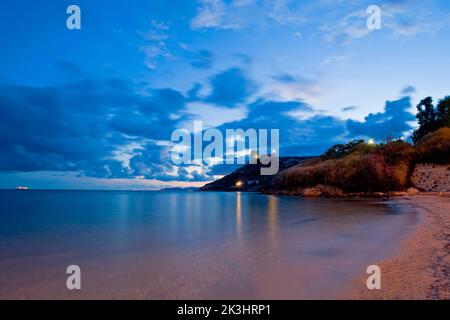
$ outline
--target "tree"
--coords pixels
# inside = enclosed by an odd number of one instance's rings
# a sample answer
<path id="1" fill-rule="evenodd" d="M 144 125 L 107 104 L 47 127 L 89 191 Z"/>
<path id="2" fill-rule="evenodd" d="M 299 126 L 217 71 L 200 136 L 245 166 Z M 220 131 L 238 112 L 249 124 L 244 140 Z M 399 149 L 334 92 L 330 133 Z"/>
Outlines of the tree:
<path id="1" fill-rule="evenodd" d="M 417 144 L 423 137 L 429 133 L 433 132 L 443 127 L 450 127 L 450 96 L 448 96 L 443 99 L 439 100 L 438 104 L 436 108 L 433 105 L 433 101 L 431 97 L 428 97 L 422 100 L 417 106 L 418 112 L 416 116 L 418 120 L 419 128 L 415 130 L 412 137 L 415 144 Z"/>
<path id="2" fill-rule="evenodd" d="M 413 132 L 413 140 L 415 144 L 428 133 L 432 132 L 438 129 L 439 127 L 437 113 L 434 107 L 432 97 L 427 97 L 420 102 L 417 106 L 418 113 L 417 113 L 416 117 L 418 120 L 419 128 Z"/>
<path id="3" fill-rule="evenodd" d="M 440 123 L 440 127 L 450 127 L 450 96 L 448 96 L 443 99 L 440 100 L 437 107 L 437 114 L 438 120 Z"/>

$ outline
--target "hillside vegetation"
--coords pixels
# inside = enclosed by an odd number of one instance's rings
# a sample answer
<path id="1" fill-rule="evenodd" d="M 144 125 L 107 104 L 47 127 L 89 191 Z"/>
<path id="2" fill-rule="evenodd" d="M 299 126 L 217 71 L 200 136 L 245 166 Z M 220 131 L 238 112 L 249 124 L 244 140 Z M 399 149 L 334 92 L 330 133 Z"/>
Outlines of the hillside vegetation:
<path id="1" fill-rule="evenodd" d="M 323 158 L 311 162 L 307 164 L 290 168 L 282 172 L 277 178 L 275 183 L 276 189 L 294 189 L 304 187 L 312 187 L 318 185 L 325 185 L 339 188 L 346 192 L 384 192 L 392 190 L 402 190 L 408 187 L 409 181 L 409 176 L 414 157 L 415 149 L 410 145 L 402 141 L 396 141 L 391 143 L 374 146 L 361 142 L 346 154 L 342 154 L 335 158 Z"/>
<path id="2" fill-rule="evenodd" d="M 416 163 L 450 163 L 450 97 L 440 100 L 436 109 L 432 104 L 432 98 L 426 98 L 417 106 L 418 112 L 419 127 L 413 134 L 414 144 L 410 144 L 402 140 L 398 140 L 380 144 L 366 143 L 362 140 L 356 140 L 346 144 L 341 144 L 333 146 L 318 159 L 311 160 L 303 164 L 286 169 L 277 176 L 274 182 L 274 190 L 296 190 L 321 185 L 340 189 L 344 192 L 352 193 L 356 192 L 371 193 L 378 192 L 401 191 L 407 189 L 410 185 L 410 175 Z"/>

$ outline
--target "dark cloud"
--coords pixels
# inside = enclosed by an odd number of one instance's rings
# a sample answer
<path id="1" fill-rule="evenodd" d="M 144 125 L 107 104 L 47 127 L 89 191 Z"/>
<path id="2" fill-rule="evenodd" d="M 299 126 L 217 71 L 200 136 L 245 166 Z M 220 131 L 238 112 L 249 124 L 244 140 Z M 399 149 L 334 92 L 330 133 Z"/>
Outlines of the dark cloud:
<path id="1" fill-rule="evenodd" d="M 212 91 L 210 96 L 205 100 L 208 102 L 227 107 L 234 107 L 239 103 L 243 102 L 256 91 L 257 87 L 254 82 L 247 78 L 243 70 L 238 68 L 231 68 L 215 76 L 211 81 Z"/>
<path id="2" fill-rule="evenodd" d="M 175 180 L 184 181 L 210 181 L 211 177 L 197 169 L 190 172 L 182 165 L 174 167 L 170 161 L 170 154 L 168 149 L 164 147 L 151 144 L 145 147 L 141 152 L 130 160 L 130 174 L 134 176 L 140 176 L 146 179 L 157 179 L 161 181 L 171 181 Z"/>
<path id="3" fill-rule="evenodd" d="M 190 64 L 194 67 L 204 69 L 209 69 L 211 68 L 213 64 L 214 56 L 212 52 L 208 50 L 204 49 L 202 49 L 190 55 L 189 60 L 190 58 Z"/>
<path id="4" fill-rule="evenodd" d="M 87 176 L 102 177 L 132 177 L 136 172 L 123 167 L 121 161 L 113 159 L 116 152 L 137 139 L 128 136 L 135 136 L 139 139 L 167 139 L 178 122 L 171 117 L 171 113 L 184 108 L 184 98 L 182 94 L 172 89 L 151 89 L 148 95 L 137 94 L 133 88 L 133 84 L 116 78 L 98 79 L 90 79 L 49 87 L 32 87 L 0 84 L 0 171 L 83 171 Z"/>
<path id="5" fill-rule="evenodd" d="M 159 140 L 166 140 L 170 138 L 171 133 L 179 122 L 186 117 L 172 117 L 178 112 L 184 109 L 186 103 L 186 99 L 179 91 L 167 88 L 165 89 L 151 89 L 148 96 L 142 96 L 134 94 L 135 103 L 130 105 L 124 102 L 123 107 L 116 109 L 114 114 L 110 115 L 110 124 L 111 128 L 121 133 L 128 135 Z"/>
<path id="6" fill-rule="evenodd" d="M 416 92 L 416 88 L 415 87 L 410 85 L 411 86 L 407 86 L 402 89 L 401 92 L 402 95 L 409 95 Z"/>
<path id="7" fill-rule="evenodd" d="M 297 111 L 302 111 L 309 112 L 313 109 L 308 105 L 301 102 L 280 102 L 274 101 L 258 100 L 248 106 L 249 110 L 248 116 L 243 120 L 227 123 L 218 128 L 225 132 L 226 129 L 236 129 L 240 128 L 244 130 L 252 128 L 257 130 L 262 129 L 278 129 L 280 137 L 280 155 L 311 155 L 310 146 L 321 145 L 325 147 L 319 150 L 315 147 L 313 148 L 319 152 L 323 152 L 329 145 L 341 140 L 345 133 L 345 122 L 338 118 L 330 116 L 316 115 L 306 119 L 300 119 L 290 115 L 290 112 Z"/>
<path id="8" fill-rule="evenodd" d="M 357 107 L 353 106 L 348 106 L 350 107 L 345 107 L 341 109 L 342 112 L 346 112 L 353 111 L 357 109 Z"/>
<path id="9" fill-rule="evenodd" d="M 365 117 L 363 122 L 352 120 L 347 120 L 348 137 L 354 137 L 363 136 L 372 138 L 378 140 L 385 140 L 389 137 L 398 137 L 403 135 L 402 133 L 406 132 L 412 129 L 412 128 L 408 122 L 415 121 L 415 117 L 410 111 L 411 105 L 409 97 L 405 97 L 395 101 L 387 101 L 385 107 L 384 112 L 373 114 L 372 113 Z"/>
<path id="10" fill-rule="evenodd" d="M 8 85 L 0 85 L 0 135 L 2 139 L 0 146 L 2 157 L 0 163 L 0 170 L 18 170 L 22 171 L 41 170 L 67 170 L 76 165 L 75 163 L 95 158 L 94 154 L 105 152 L 105 144 L 99 141 L 97 133 L 105 131 L 104 119 L 100 119 L 96 114 L 80 113 L 71 109 L 71 95 L 67 95 L 58 87 L 36 88 Z"/>
<path id="11" fill-rule="evenodd" d="M 161 146 L 150 143 L 149 144 L 135 156 L 130 159 L 130 174 L 134 176 L 141 176 L 147 179 L 157 179 L 162 181 L 181 180 L 185 180 L 168 173 L 172 173 L 172 166 L 170 162 L 170 156 L 167 149 Z"/>
<path id="12" fill-rule="evenodd" d="M 187 166 L 174 167 L 170 160 L 169 147 L 157 144 L 157 140 L 169 140 L 173 130 L 189 119 L 190 115 L 186 113 L 186 104 L 192 100 L 213 102 L 218 105 L 230 107 L 246 102 L 255 91 L 256 86 L 241 69 L 233 68 L 212 77 L 212 94 L 204 100 L 198 95 L 202 85 L 196 84 L 186 95 L 171 88 L 156 88 L 144 89 L 131 82 L 116 77 L 102 78 L 82 74 L 79 78 L 67 83 L 44 87 L 36 87 L 0 84 L 0 171 L 74 171 L 83 176 L 106 178 L 128 178 L 141 177 L 161 180 L 208 181 L 215 175 L 227 174 L 239 165 L 217 165 L 209 168 L 207 172 Z M 225 129 L 280 129 L 280 155 L 318 155 L 333 144 L 365 135 L 382 141 L 388 136 L 410 130 L 409 121 L 414 121 L 414 116 L 409 112 L 410 100 L 406 97 L 396 101 L 387 102 L 383 112 L 368 115 L 363 122 L 342 119 L 317 113 L 311 106 L 299 101 L 282 102 L 258 99 L 246 105 L 248 112 L 245 119 L 225 123 L 218 128 L 225 134 Z M 69 70 L 76 66 L 66 65 Z M 285 77 L 283 81 L 292 81 Z"/>
<path id="13" fill-rule="evenodd" d="M 284 73 L 271 77 L 275 80 L 284 83 L 293 83 L 297 82 L 297 79 L 291 75 L 286 73 Z"/>
<path id="14" fill-rule="evenodd" d="M 189 102 L 190 101 L 195 101 L 200 99 L 199 94 L 200 92 L 203 87 L 200 83 L 197 83 L 192 86 L 192 87 L 188 92 L 187 94 Z"/>
<path id="15" fill-rule="evenodd" d="M 237 53 L 233 55 L 236 57 L 237 57 L 240 62 L 241 63 L 247 66 L 248 65 L 249 65 L 253 62 L 254 58 L 251 56 L 247 54 L 241 53 Z"/>

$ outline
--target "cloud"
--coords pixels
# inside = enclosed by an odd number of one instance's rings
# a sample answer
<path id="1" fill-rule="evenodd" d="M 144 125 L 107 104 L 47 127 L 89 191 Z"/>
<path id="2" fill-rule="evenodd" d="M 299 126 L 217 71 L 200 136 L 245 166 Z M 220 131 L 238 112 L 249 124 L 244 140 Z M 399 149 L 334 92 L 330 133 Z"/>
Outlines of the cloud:
<path id="1" fill-rule="evenodd" d="M 285 83 L 292 83 L 297 82 L 296 78 L 295 77 L 291 75 L 286 73 L 282 73 L 272 77 L 274 80 Z"/>
<path id="2" fill-rule="evenodd" d="M 373 3 L 363 0 L 361 1 L 344 1 L 351 12 L 339 17 L 329 14 L 323 19 L 328 22 L 319 27 L 323 34 L 325 40 L 342 45 L 347 45 L 357 40 L 368 36 L 373 32 L 379 32 L 385 30 L 389 31 L 392 36 L 399 37 L 410 37 L 422 33 L 433 32 L 448 24 L 448 19 L 449 15 L 442 12 L 439 8 L 438 2 L 434 0 L 427 1 L 419 0 L 389 0 L 381 1 L 378 4 L 381 10 L 381 30 L 368 30 L 366 22 L 369 15 L 366 11 L 366 8 Z"/>
<path id="3" fill-rule="evenodd" d="M 330 0 L 316 1 L 262 0 L 200 0 L 195 17 L 191 21 L 191 28 L 196 31 L 212 29 L 234 30 L 255 27 L 265 27 L 274 25 L 295 29 L 293 33 L 295 37 L 301 36 L 300 30 L 319 30 L 326 41 L 339 44 L 343 46 L 370 35 L 373 31 L 369 30 L 366 25 L 369 15 L 366 11 L 368 6 L 375 3 L 367 0 L 341 0 L 338 4 Z M 376 3 L 381 9 L 382 30 L 387 30 L 392 35 L 399 37 L 410 37 L 420 33 L 433 32 L 448 24 L 449 15 L 440 9 L 439 1 L 433 0 L 386 0 Z M 340 57 L 336 57 L 324 64 L 329 64 Z"/>
<path id="4" fill-rule="evenodd" d="M 412 129 L 410 122 L 416 120 L 410 110 L 411 105 L 409 96 L 395 101 L 387 101 L 383 112 L 368 115 L 363 121 L 347 120 L 334 116 L 317 113 L 310 105 L 297 101 L 284 102 L 259 99 L 248 105 L 248 116 L 238 121 L 228 122 L 218 127 L 223 133 L 227 129 L 274 129 L 278 129 L 280 134 L 280 156 L 293 155 L 302 156 L 311 155 L 318 155 L 322 153 L 333 144 L 345 142 L 350 139 L 369 137 L 381 141 L 389 137 L 399 137 Z M 209 174 L 225 174 L 233 170 L 232 165 L 227 171 L 227 165 L 210 166 L 206 169 Z M 295 113 L 304 113 L 306 117 L 295 117 Z M 347 107 L 348 112 L 356 107 Z"/>
<path id="5" fill-rule="evenodd" d="M 342 112 L 346 112 L 353 111 L 357 109 L 357 107 L 353 106 L 348 106 L 350 107 L 345 107 L 341 109 Z"/>
<path id="6" fill-rule="evenodd" d="M 392 0 L 386 2 L 382 7 L 383 23 L 383 27 L 391 30 L 395 36 L 404 37 L 410 37 L 422 33 L 434 32 L 441 28 L 448 23 L 449 14 L 439 8 L 439 1 L 431 0 Z"/>
<path id="7" fill-rule="evenodd" d="M 212 91 L 210 95 L 206 98 L 206 102 L 214 103 L 214 104 L 231 108 L 236 106 L 238 104 L 243 102 L 256 91 L 257 87 L 255 83 L 247 77 L 242 69 L 236 68 L 231 68 L 220 73 L 213 77 L 211 81 Z"/>
<path id="8" fill-rule="evenodd" d="M 302 10 L 292 1 L 286 0 L 277 0 L 273 1 L 269 1 L 263 2 L 266 6 L 268 12 L 267 17 L 272 20 L 281 25 L 288 26 L 297 26 L 302 24 L 306 19 L 304 15 Z M 297 37 L 299 34 L 297 31 L 295 34 Z"/>
<path id="9" fill-rule="evenodd" d="M 225 2 L 221 0 L 199 0 L 200 5 L 197 11 L 197 15 L 192 19 L 191 24 L 191 29 L 197 30 L 209 28 L 213 28 L 228 29 L 238 28 L 238 25 L 229 22 L 225 22 L 226 6 Z"/>
<path id="10" fill-rule="evenodd" d="M 0 171 L 34 172 L 43 171 L 79 172 L 80 176 L 113 179 L 135 179 L 139 178 L 166 181 L 206 181 L 211 178 L 203 166 L 179 168 L 173 165 L 170 159 L 170 139 L 172 131 L 196 117 L 188 107 L 192 103 L 202 104 L 204 99 L 214 101 L 215 108 L 216 125 L 235 119 L 245 118 L 245 110 L 236 109 L 235 116 L 226 111 L 226 107 L 231 107 L 238 103 L 243 103 L 254 90 L 253 82 L 248 79 L 243 70 L 233 68 L 216 75 L 211 80 L 212 90 L 210 96 L 200 97 L 198 92 L 202 87 L 198 84 L 188 95 L 171 88 L 139 88 L 135 83 L 114 77 L 101 78 L 87 74 L 77 75 L 73 81 L 46 87 L 20 86 L 0 83 Z M 219 115 L 223 108 L 224 116 Z"/>
<path id="11" fill-rule="evenodd" d="M 362 8 L 350 13 L 341 18 L 336 21 L 333 21 L 323 25 L 320 28 L 324 35 L 325 40 L 329 42 L 334 42 L 343 45 L 347 44 L 357 39 L 362 38 L 366 36 L 372 32 L 368 29 L 366 25 L 367 15 L 365 9 L 366 8 Z M 327 63 L 331 63 L 328 60 Z"/>
<path id="12" fill-rule="evenodd" d="M 408 95 L 416 92 L 418 90 L 413 86 L 410 85 L 405 87 L 401 90 L 401 94 L 406 95 Z"/>
<path id="13" fill-rule="evenodd" d="M 203 85 L 199 83 L 195 83 L 188 92 L 187 94 L 188 98 L 189 101 L 193 101 L 200 100 L 200 94 L 203 88 Z"/>
<path id="14" fill-rule="evenodd" d="M 352 59 L 352 54 L 344 53 L 346 54 L 340 53 L 338 54 L 334 54 L 328 57 L 323 60 L 322 65 L 324 67 L 326 67 L 330 65 L 335 65 L 340 64 Z"/>
<path id="15" fill-rule="evenodd" d="M 179 166 L 173 165 L 170 158 L 172 145 L 169 139 L 174 129 L 181 128 L 199 117 L 203 119 L 206 113 L 207 125 L 215 126 L 224 133 L 226 129 L 280 129 L 280 155 L 318 155 L 333 144 L 357 137 L 366 136 L 381 140 L 390 134 L 394 136 L 410 130 L 409 122 L 415 119 L 409 111 L 410 101 L 408 97 L 387 103 L 383 112 L 368 115 L 364 121 L 346 120 L 318 112 L 310 105 L 299 100 L 284 101 L 258 98 L 257 86 L 242 69 L 232 68 L 216 74 L 210 81 L 211 91 L 207 96 L 199 94 L 202 86 L 198 84 L 187 94 L 171 88 L 143 88 L 130 81 L 113 77 L 104 78 L 87 75 L 77 76 L 75 81 L 44 87 L 23 86 L 8 84 L 0 84 L 0 171 L 29 172 L 46 171 L 77 172 L 80 177 L 89 177 L 113 179 L 139 179 L 165 181 L 210 181 L 217 175 L 224 174 L 237 166 L 209 165 L 197 163 Z M 287 84 L 297 83 L 300 78 L 280 73 L 274 80 Z"/>
<path id="16" fill-rule="evenodd" d="M 205 103 L 201 101 L 193 101 L 188 104 L 184 112 L 187 116 L 186 123 L 186 127 L 192 126 L 192 120 L 201 120 L 204 127 L 215 127 L 219 126 L 225 122 L 229 122 L 235 120 L 241 119 L 246 117 L 247 113 L 245 106 L 240 108 L 236 108 L 220 107 L 214 104 L 209 103 Z"/>
<path id="17" fill-rule="evenodd" d="M 184 117 L 173 120 L 170 114 L 184 108 L 184 95 L 172 89 L 151 89 L 147 95 L 137 94 L 132 83 L 115 78 L 88 78 L 80 81 L 45 87 L 36 87 L 0 84 L 0 171 L 78 171 L 88 176 L 105 178 L 124 177 L 132 178 L 138 173 L 126 167 L 120 157 L 121 150 L 125 150 L 129 144 L 144 146 L 126 152 L 133 157 L 144 154 L 152 156 L 152 162 L 158 154 L 155 150 L 161 151 L 154 141 L 161 139 L 169 139 L 171 132 Z M 153 149 L 151 154 L 144 149 Z M 160 159 L 154 163 L 162 163 Z"/>
<path id="18" fill-rule="evenodd" d="M 280 137 L 280 156 L 293 155 L 304 155 L 319 154 L 332 144 L 342 140 L 346 133 L 345 126 L 345 121 L 335 117 L 315 114 L 303 119 L 290 115 L 299 110 L 307 112 L 311 112 L 313 108 L 305 103 L 296 101 L 283 102 L 260 99 L 248 105 L 249 112 L 246 118 L 238 121 L 226 123 L 218 128 L 225 133 L 225 129 L 265 129 L 269 130 L 278 128 Z"/>
<path id="19" fill-rule="evenodd" d="M 383 141 L 390 137 L 401 137 L 408 131 L 412 130 L 412 127 L 409 123 L 415 120 L 414 116 L 410 111 L 411 105 L 409 97 L 405 97 L 395 101 L 387 101 L 383 112 L 372 114 L 372 113 L 365 117 L 363 122 L 352 120 L 347 120 L 348 137 L 367 137 L 375 139 L 379 141 Z"/>
<path id="20" fill-rule="evenodd" d="M 285 0 L 264 0 L 260 1 L 250 0 L 200 0 L 195 17 L 191 21 L 191 28 L 194 30 L 217 29 L 232 30 L 240 29 L 251 26 L 260 26 L 270 22 L 285 26 L 297 26 L 302 24 L 306 19 L 302 9 L 300 9 L 300 4 L 293 1 Z"/>
<path id="21" fill-rule="evenodd" d="M 91 161 L 95 167 L 98 154 L 107 154 L 110 144 L 103 143 L 96 134 L 105 131 L 105 121 L 96 113 L 83 110 L 76 112 L 72 111 L 71 91 L 69 87 L 63 95 L 59 88 L 51 87 L 37 88 L 2 84 L 0 88 L 0 132 L 1 136 L 0 153 L 0 169 L 8 171 L 64 170 L 71 170 L 84 161 Z M 115 143 L 115 139 L 111 136 L 111 143 Z M 79 100 L 85 100 L 83 96 Z M 67 105 L 60 102 L 65 101 Z"/>
<path id="22" fill-rule="evenodd" d="M 210 69 L 212 66 L 214 58 L 214 56 L 212 52 L 206 49 L 202 49 L 197 51 L 190 54 L 188 58 L 190 61 L 190 63 L 193 67 L 203 69 Z"/>
<path id="23" fill-rule="evenodd" d="M 151 70 L 155 70 L 159 62 L 164 60 L 173 58 L 171 51 L 167 43 L 168 36 L 167 33 L 170 29 L 169 25 L 165 23 L 156 20 L 152 20 L 150 30 L 142 34 L 147 43 L 139 49 L 145 54 L 145 58 L 144 62 L 147 67 Z"/>
<path id="24" fill-rule="evenodd" d="M 319 94 L 321 89 L 318 82 L 302 77 L 292 75 L 288 73 L 281 73 L 272 77 L 273 82 L 269 82 L 265 89 L 265 95 L 279 99 L 284 101 L 299 100 L 301 101 L 306 100 L 308 101 L 313 99 Z"/>
<path id="25" fill-rule="evenodd" d="M 243 53 L 237 53 L 233 55 L 237 58 L 238 58 L 239 62 L 242 64 L 247 66 L 253 63 L 254 58 L 250 55 Z"/>

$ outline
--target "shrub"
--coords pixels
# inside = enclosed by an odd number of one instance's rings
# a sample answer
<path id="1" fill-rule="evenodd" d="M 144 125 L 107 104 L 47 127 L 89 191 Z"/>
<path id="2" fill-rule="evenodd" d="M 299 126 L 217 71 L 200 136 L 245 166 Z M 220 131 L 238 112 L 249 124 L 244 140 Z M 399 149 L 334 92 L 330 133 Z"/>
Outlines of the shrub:
<path id="1" fill-rule="evenodd" d="M 397 140 L 386 144 L 382 144 L 376 147 L 377 148 L 373 151 L 377 154 L 382 155 L 387 164 L 391 165 L 395 165 L 403 163 L 409 163 L 414 158 L 415 154 L 415 150 L 413 146 L 406 142 L 402 140 Z"/>
<path id="2" fill-rule="evenodd" d="M 444 163 L 450 163 L 450 127 L 445 127 L 433 132 L 428 134 L 419 141 L 416 145 L 416 152 L 417 156 L 416 161 L 419 162 Z"/>
<path id="3" fill-rule="evenodd" d="M 310 162 L 306 165 L 302 165 L 282 171 L 275 182 L 278 187 L 288 189 L 311 187 L 321 184 L 340 188 L 347 192 L 382 192 L 404 190 L 409 186 L 409 178 L 413 164 L 421 162 L 436 163 L 450 163 L 450 127 L 444 127 L 427 134 L 413 146 L 401 140 L 375 146 L 371 146 L 364 143 L 352 142 L 348 144 L 335 146 L 329 150 L 320 159 Z"/>
<path id="4" fill-rule="evenodd" d="M 353 147 L 353 151 L 336 159 L 323 160 L 287 169 L 281 173 L 277 179 L 276 184 L 279 188 L 294 189 L 300 187 L 311 187 L 321 184 L 338 187 L 347 192 L 383 192 L 395 190 L 402 190 L 408 187 L 410 168 L 410 163 L 414 156 L 414 148 L 406 142 L 400 141 L 395 141 L 390 143 L 377 146 L 369 146 L 363 143 L 359 143 Z"/>
<path id="5" fill-rule="evenodd" d="M 359 145 L 364 144 L 364 140 L 354 140 L 346 144 L 337 144 L 328 149 L 325 153 L 321 156 L 323 160 L 333 159 L 337 159 L 343 156 L 350 154 Z"/>

